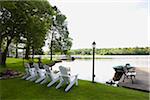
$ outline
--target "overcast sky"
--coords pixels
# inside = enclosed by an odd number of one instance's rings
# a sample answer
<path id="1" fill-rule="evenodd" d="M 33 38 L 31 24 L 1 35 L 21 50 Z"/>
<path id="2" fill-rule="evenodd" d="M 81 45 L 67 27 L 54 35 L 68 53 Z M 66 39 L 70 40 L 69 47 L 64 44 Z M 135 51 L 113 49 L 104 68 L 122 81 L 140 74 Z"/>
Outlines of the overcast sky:
<path id="1" fill-rule="evenodd" d="M 67 16 L 68 28 L 70 33 L 70 37 L 73 38 L 73 44 L 72 49 L 85 48 L 89 48 L 93 47 L 91 45 L 94 40 L 96 43 L 96 47 L 99 48 L 123 47 L 137 47 L 135 46 L 143 47 L 148 46 L 148 16 L 149 18 L 148 11 L 148 4 L 147 0 L 49 0 L 52 6 L 56 5 L 62 13 L 66 15 Z"/>

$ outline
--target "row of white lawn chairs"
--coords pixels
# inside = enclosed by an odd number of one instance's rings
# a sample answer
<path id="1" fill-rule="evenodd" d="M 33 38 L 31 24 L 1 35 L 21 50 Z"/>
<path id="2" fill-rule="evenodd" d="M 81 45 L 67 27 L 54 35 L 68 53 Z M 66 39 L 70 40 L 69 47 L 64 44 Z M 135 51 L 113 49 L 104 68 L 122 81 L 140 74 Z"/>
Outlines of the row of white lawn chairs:
<path id="1" fill-rule="evenodd" d="M 23 79 L 33 81 L 36 83 L 44 84 L 45 83 L 49 82 L 50 79 L 50 83 L 46 86 L 48 87 L 52 86 L 52 85 L 58 81 L 59 81 L 59 83 L 56 87 L 56 89 L 60 88 L 64 83 L 68 84 L 68 85 L 65 90 L 66 92 L 70 90 L 72 86 L 76 83 L 76 87 L 78 84 L 78 75 L 71 76 L 68 72 L 69 71 L 66 67 L 60 66 L 59 67 L 60 72 L 56 73 L 55 73 L 50 69 L 48 65 L 43 65 L 44 69 L 40 69 L 38 65 L 39 64 L 34 63 L 33 66 L 35 67 L 31 68 L 30 67 L 28 63 L 25 63 L 25 68 L 26 74 L 21 78 Z"/>

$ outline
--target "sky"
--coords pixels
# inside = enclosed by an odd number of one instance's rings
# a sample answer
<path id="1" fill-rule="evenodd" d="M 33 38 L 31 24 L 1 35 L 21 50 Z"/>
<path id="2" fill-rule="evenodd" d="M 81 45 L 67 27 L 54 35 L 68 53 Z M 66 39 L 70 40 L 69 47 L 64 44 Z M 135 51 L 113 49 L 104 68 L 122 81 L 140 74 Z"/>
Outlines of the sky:
<path id="1" fill-rule="evenodd" d="M 148 14 L 148 1 L 146 0 L 49 0 L 50 4 L 53 6 L 57 6 L 60 11 L 65 15 L 67 16 L 68 28 L 70 33 L 70 37 L 73 38 L 73 44 L 72 49 L 87 48 L 91 48 L 92 46 L 92 42 L 95 41 L 96 43 L 96 48 L 107 48 L 128 47 L 146 47 L 150 43 L 148 31 L 148 18 L 150 18 Z"/>

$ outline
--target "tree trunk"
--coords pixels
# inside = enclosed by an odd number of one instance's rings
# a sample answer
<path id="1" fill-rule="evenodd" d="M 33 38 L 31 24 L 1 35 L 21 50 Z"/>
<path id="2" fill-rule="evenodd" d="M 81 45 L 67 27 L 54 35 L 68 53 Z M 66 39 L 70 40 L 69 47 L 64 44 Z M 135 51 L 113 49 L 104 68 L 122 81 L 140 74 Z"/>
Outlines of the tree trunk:
<path id="1" fill-rule="evenodd" d="M 7 52 L 9 50 L 5 50 L 2 54 L 1 58 L 2 56 L 1 61 L 1 65 L 5 65 L 6 64 Z"/>
<path id="2" fill-rule="evenodd" d="M 1 66 L 2 58 L 2 52 L 0 47 L 0 64 Z"/>
<path id="3" fill-rule="evenodd" d="M 0 63 L 1 65 L 2 57 L 2 37 L 0 32 Z"/>
<path id="4" fill-rule="evenodd" d="M 16 43 L 16 54 L 15 58 L 18 58 L 18 43 Z"/>
<path id="5" fill-rule="evenodd" d="M 10 57 L 10 51 L 8 49 L 6 56 L 9 57 Z"/>
<path id="6" fill-rule="evenodd" d="M 25 59 L 29 59 L 30 50 L 30 46 L 28 45 L 27 44 L 25 55 Z"/>
<path id="7" fill-rule="evenodd" d="M 52 52 L 53 54 L 52 49 L 52 40 L 51 42 L 50 53 L 50 60 L 52 60 Z"/>
<path id="8" fill-rule="evenodd" d="M 6 60 L 7 56 L 8 48 L 10 44 L 12 39 L 11 39 L 7 41 L 7 44 L 5 49 L 3 53 L 2 51 L 0 58 L 1 60 L 0 61 L 0 65 L 6 65 Z"/>
<path id="9" fill-rule="evenodd" d="M 51 56 L 50 54 L 50 60 L 52 60 L 53 56 L 52 58 L 53 52 L 53 48 L 52 50 L 53 46 L 53 37 L 54 33 L 52 33 L 52 37 L 51 41 L 50 52 Z"/>
<path id="10" fill-rule="evenodd" d="M 32 60 L 34 63 L 34 48 L 32 46 Z"/>

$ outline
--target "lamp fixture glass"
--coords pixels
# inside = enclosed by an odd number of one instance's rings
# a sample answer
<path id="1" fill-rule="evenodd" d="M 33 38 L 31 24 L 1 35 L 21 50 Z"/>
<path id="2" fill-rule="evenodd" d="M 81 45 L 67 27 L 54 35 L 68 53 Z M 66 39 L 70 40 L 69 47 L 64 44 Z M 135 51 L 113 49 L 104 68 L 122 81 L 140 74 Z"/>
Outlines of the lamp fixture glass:
<path id="1" fill-rule="evenodd" d="M 92 44 L 93 48 L 97 47 L 96 46 L 95 40 Z"/>

